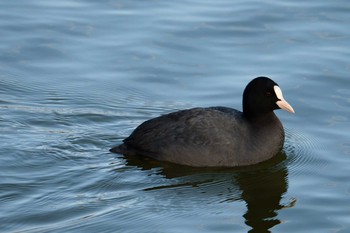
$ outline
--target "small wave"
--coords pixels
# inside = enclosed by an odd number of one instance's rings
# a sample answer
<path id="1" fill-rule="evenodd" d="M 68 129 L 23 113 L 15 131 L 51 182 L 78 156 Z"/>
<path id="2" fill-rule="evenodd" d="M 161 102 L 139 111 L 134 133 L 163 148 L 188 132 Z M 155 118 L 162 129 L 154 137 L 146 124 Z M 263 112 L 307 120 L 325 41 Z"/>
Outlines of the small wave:
<path id="1" fill-rule="evenodd" d="M 304 168 L 312 164 L 313 168 L 317 167 L 322 168 L 326 166 L 325 162 L 318 158 L 317 153 L 319 151 L 322 149 L 322 145 L 314 137 L 312 138 L 303 133 L 293 129 L 286 129 L 286 137 L 285 144 L 283 150 L 287 157 L 286 163 L 288 163 L 289 171 L 294 174 L 305 173 L 303 172 L 311 173 L 312 171 Z"/>

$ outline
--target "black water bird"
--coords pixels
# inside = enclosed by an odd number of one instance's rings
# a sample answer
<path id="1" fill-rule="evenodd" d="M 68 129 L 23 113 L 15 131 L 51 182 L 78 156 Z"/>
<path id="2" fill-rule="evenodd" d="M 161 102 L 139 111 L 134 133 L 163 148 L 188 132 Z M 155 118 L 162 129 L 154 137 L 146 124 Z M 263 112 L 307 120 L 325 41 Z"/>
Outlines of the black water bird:
<path id="1" fill-rule="evenodd" d="M 256 77 L 246 87 L 243 94 L 243 112 L 231 108 L 223 107 L 194 108 L 175 112 L 160 116 L 146 121 L 137 127 L 130 136 L 123 140 L 123 144 L 114 147 L 109 151 L 121 154 L 145 156 L 162 161 L 197 167 L 230 167 L 252 165 L 269 159 L 276 155 L 283 147 L 285 136 L 283 126 L 273 111 L 277 109 L 282 109 L 294 113 L 293 108 L 283 97 L 280 87 L 272 80 L 266 77 Z"/>

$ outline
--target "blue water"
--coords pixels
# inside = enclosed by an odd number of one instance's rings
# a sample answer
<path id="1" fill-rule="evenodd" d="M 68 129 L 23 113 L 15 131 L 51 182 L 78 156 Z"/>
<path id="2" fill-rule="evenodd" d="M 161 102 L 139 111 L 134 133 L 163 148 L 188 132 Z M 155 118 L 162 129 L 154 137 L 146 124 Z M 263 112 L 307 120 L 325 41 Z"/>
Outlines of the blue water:
<path id="1" fill-rule="evenodd" d="M 165 1 L 113 1 L 69 1 L 0 1 L 0 232 L 216 232 L 350 232 L 350 84 L 349 79 L 350 61 L 350 2 L 345 0 L 301 2 L 293 1 Z M 175 110 L 199 106 L 226 106 L 241 109 L 241 98 L 244 87 L 253 78 L 261 75 L 269 76 L 281 86 L 285 97 L 295 109 L 296 115 L 281 111 L 276 112 L 286 128 L 286 142 L 282 153 L 271 161 L 253 167 L 234 169 L 196 169 L 109 153 L 109 148 L 120 143 L 143 121 Z"/>

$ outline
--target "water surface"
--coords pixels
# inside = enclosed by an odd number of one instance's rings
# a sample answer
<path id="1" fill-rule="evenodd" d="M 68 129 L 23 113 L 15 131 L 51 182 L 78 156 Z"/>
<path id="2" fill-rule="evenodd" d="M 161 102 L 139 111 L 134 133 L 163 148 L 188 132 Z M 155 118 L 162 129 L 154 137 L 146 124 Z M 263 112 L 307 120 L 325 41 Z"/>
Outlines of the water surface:
<path id="1" fill-rule="evenodd" d="M 0 2 L 0 138 L 0 232 L 228 232 L 350 232 L 350 165 L 349 116 L 350 110 L 349 77 L 350 63 L 349 4 L 346 0 L 309 2 L 275 1 L 256 2 L 252 1 L 120 1 L 19 1 Z M 276 112 L 286 128 L 286 140 L 284 149 L 276 158 L 260 165 L 237 169 L 198 169 L 113 154 L 107 150 L 120 142 L 139 124 L 145 120 L 176 110 L 198 106 L 226 106 L 241 109 L 241 95 L 246 84 L 255 77 L 262 75 L 269 76 L 280 85 L 286 98 L 296 110 L 295 115 L 280 111 Z"/>

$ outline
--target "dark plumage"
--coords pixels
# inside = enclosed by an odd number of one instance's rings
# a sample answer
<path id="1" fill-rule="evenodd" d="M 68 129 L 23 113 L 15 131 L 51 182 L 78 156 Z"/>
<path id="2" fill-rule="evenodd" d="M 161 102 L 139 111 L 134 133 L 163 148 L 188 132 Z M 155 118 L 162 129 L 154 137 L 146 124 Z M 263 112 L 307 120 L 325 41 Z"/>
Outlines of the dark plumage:
<path id="1" fill-rule="evenodd" d="M 167 161 L 179 164 L 200 167 L 229 167 L 255 164 L 271 158 L 279 152 L 283 146 L 284 140 L 284 130 L 282 124 L 272 110 L 281 108 L 294 113 L 293 109 L 283 98 L 281 90 L 275 82 L 266 77 L 259 77 L 252 80 L 245 89 L 243 95 L 243 112 L 231 108 L 221 107 L 196 108 L 174 112 L 144 122 L 135 129 L 130 136 L 125 139 L 121 145 L 114 147 L 110 151 L 121 154 L 147 156 L 162 161 Z"/>

